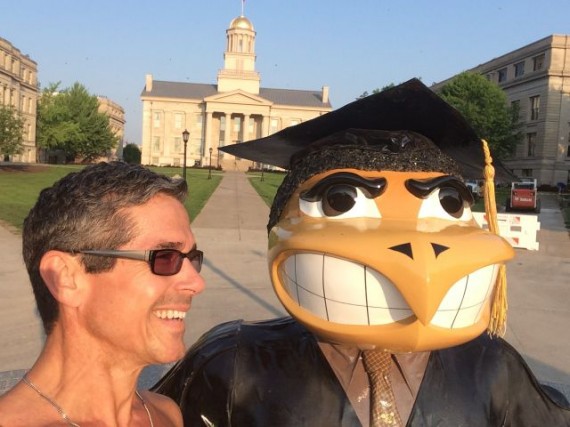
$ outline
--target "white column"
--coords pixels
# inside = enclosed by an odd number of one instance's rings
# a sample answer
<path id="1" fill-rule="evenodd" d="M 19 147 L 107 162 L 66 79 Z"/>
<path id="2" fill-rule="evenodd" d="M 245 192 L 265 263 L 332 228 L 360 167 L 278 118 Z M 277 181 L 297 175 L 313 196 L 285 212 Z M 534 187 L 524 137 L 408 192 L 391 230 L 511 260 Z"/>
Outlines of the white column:
<path id="1" fill-rule="evenodd" d="M 249 135 L 249 127 L 250 115 L 246 114 L 244 114 L 243 123 L 243 127 L 242 132 L 243 138 L 242 142 L 249 141 L 247 140 L 251 139 Z"/>
<path id="2" fill-rule="evenodd" d="M 226 125 L 224 139 L 224 146 L 230 145 L 232 144 L 231 137 L 233 124 L 231 118 L 231 113 L 225 113 L 225 123 Z"/>

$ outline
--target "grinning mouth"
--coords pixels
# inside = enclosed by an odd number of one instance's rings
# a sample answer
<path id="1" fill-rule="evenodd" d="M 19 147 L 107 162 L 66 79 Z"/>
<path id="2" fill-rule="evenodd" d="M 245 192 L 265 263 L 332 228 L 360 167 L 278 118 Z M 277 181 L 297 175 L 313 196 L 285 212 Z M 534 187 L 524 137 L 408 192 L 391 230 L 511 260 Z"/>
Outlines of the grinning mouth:
<path id="1" fill-rule="evenodd" d="M 288 257 L 279 267 L 279 273 L 284 289 L 297 304 L 314 315 L 328 321 L 348 325 L 384 325 L 415 317 L 413 312 L 393 283 L 379 272 L 361 264 L 323 254 L 299 253 Z M 474 324 L 479 320 L 484 305 L 492 291 L 498 269 L 492 264 L 474 272 L 457 281 L 446 294 L 431 321 L 432 325 L 450 329 L 466 327 Z"/>
<path id="2" fill-rule="evenodd" d="M 152 313 L 157 317 L 164 320 L 164 319 L 173 320 L 184 320 L 186 316 L 186 312 L 182 311 L 174 310 L 157 310 Z"/>

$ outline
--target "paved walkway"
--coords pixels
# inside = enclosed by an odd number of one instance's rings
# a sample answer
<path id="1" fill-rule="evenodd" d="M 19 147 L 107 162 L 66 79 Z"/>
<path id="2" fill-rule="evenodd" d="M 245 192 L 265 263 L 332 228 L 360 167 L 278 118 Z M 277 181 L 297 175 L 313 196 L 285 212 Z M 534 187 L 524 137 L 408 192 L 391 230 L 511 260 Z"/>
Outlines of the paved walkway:
<path id="1" fill-rule="evenodd" d="M 266 226 L 269 210 L 249 183 L 246 174 L 227 170 L 223 179 L 203 210 L 191 224 L 200 247 L 205 253 L 205 262 L 202 272 L 207 284 L 206 291 L 195 299 L 187 320 L 186 344 L 190 344 L 211 327 L 224 321 L 242 318 L 249 320 L 264 319 L 284 315 L 284 310 L 274 295 L 268 276 L 266 258 L 267 237 Z M 508 266 L 509 294 L 509 320 L 506 338 L 521 352 L 541 381 L 556 384 L 570 397 L 570 341 L 567 337 L 570 321 L 570 240 L 555 202 L 543 197 L 543 209 L 540 215 L 541 229 L 538 236 L 540 251 L 516 250 L 517 256 Z M 18 236 L 0 226 L 0 286 L 2 291 L 0 301 L 0 392 L 30 367 L 40 352 L 43 339 L 40 322 L 35 312 L 33 298 L 21 258 L 21 242 Z M 161 366 L 154 366 L 146 369 L 141 378 L 141 386 L 150 386 L 166 369 Z M 192 182 L 189 183 L 191 198 Z"/>

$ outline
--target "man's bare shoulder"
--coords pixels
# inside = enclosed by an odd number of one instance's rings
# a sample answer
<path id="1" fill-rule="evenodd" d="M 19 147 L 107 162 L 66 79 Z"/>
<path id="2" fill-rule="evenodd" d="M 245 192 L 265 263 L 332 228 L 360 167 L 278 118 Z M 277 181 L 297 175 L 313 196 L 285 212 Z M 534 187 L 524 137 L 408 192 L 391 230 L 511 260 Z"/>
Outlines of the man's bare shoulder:
<path id="1" fill-rule="evenodd" d="M 166 396 L 149 391 L 143 391 L 141 394 L 144 400 L 154 409 L 153 413 L 157 414 L 160 418 L 156 420 L 155 425 L 159 425 L 181 427 L 183 426 L 183 421 L 181 412 L 179 407 L 173 400 Z"/>
<path id="2" fill-rule="evenodd" d="M 29 395 L 20 383 L 6 393 L 0 396 L 0 427 L 18 427 L 23 426 L 38 425 L 37 411 L 31 409 L 34 407 Z"/>

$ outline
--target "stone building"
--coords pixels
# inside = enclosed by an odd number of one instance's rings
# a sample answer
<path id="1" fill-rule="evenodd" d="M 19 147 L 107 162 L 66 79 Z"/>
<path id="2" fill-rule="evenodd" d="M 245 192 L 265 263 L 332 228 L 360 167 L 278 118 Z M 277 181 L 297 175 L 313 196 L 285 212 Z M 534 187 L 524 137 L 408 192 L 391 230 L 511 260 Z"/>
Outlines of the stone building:
<path id="1" fill-rule="evenodd" d="M 6 160 L 18 162 L 36 163 L 36 117 L 38 93 L 37 76 L 37 63 L 28 56 L 22 53 L 8 41 L 0 37 L 0 104 L 7 106 L 11 105 L 21 113 L 24 119 L 23 138 L 23 148 L 22 153 L 8 156 L 2 156 L 1 160 Z"/>
<path id="2" fill-rule="evenodd" d="M 109 125 L 111 130 L 118 139 L 118 143 L 107 156 L 105 160 L 118 160 L 122 159 L 123 146 L 124 142 L 124 132 L 126 120 L 125 119 L 125 113 L 123 107 L 106 97 L 102 96 L 97 96 L 98 102 L 98 111 L 106 114 L 109 118 Z"/>
<path id="3" fill-rule="evenodd" d="M 179 166 L 184 164 L 184 152 L 186 151 L 186 165 L 198 164 L 215 167 L 246 169 L 254 165 L 249 161 L 237 159 L 218 150 L 219 147 L 266 136 L 282 129 L 316 117 L 332 110 L 329 98 L 329 87 L 323 86 L 321 90 L 296 90 L 264 88 L 260 86 L 260 75 L 255 69 L 255 45 L 256 33 L 251 22 L 242 15 L 232 20 L 226 32 L 227 42 L 224 54 L 224 68 L 218 71 L 216 84 L 188 83 L 153 80 L 152 75 L 147 75 L 144 89 L 141 94 L 143 106 L 142 153 L 142 164 Z M 189 132 L 188 144 L 184 143 L 182 134 L 185 129 Z"/>
<path id="4" fill-rule="evenodd" d="M 480 73 L 499 85 L 505 92 L 509 101 L 520 106 L 520 117 L 524 137 L 511 158 L 504 160 L 504 164 L 520 177 L 535 177 L 539 184 L 554 185 L 561 183 L 566 184 L 570 183 L 570 35 L 551 35 L 473 68 L 469 71 Z M 433 88 L 437 90 L 451 79 L 435 84 Z"/>

